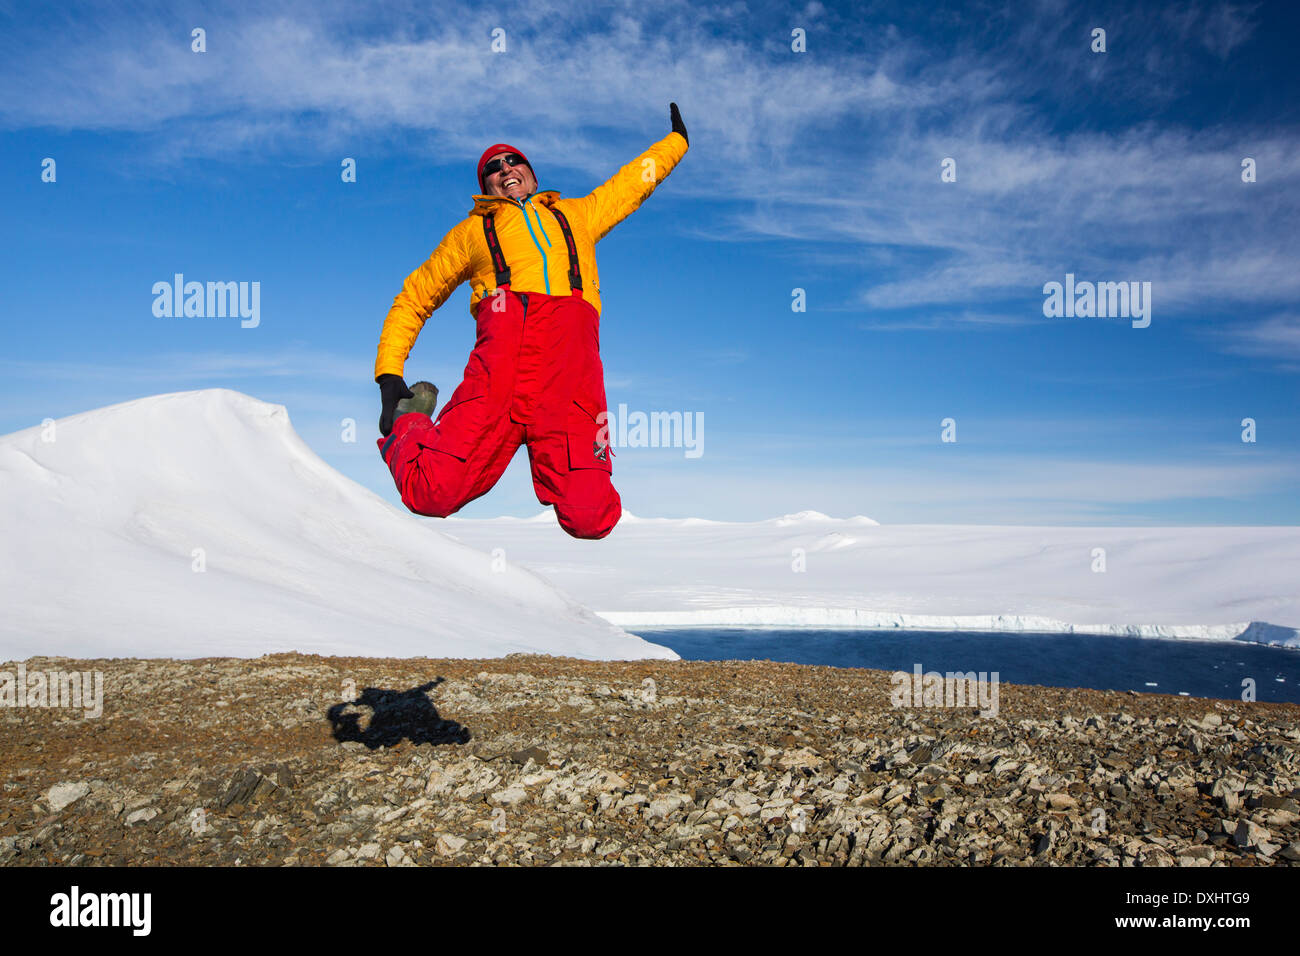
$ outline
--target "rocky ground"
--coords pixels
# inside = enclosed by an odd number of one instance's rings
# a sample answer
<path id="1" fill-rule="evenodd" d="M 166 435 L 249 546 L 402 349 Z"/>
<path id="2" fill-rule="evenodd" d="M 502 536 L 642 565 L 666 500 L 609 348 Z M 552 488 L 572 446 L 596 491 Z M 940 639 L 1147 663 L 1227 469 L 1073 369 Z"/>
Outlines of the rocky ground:
<path id="1" fill-rule="evenodd" d="M 520 655 L 494 660 L 396 660 L 277 655 L 254 660 L 29 660 L 26 669 L 99 670 L 105 675 L 104 712 L 96 720 L 68 710 L 0 708 L 0 863 L 11 865 L 215 864 L 219 865 L 636 864 L 866 865 L 905 864 L 1172 866 L 1296 865 L 1300 858 L 1300 706 L 1001 685 L 999 714 L 981 718 L 973 709 L 893 708 L 889 673 L 757 662 L 598 662 Z"/>

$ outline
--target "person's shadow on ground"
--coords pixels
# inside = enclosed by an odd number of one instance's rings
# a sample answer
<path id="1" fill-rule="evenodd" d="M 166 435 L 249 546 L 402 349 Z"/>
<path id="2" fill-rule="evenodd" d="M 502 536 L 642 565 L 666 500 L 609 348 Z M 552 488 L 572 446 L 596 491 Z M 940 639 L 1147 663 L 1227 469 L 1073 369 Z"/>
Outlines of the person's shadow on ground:
<path id="1" fill-rule="evenodd" d="M 416 744 L 465 744 L 471 736 L 467 728 L 455 721 L 443 719 L 426 694 L 445 679 L 439 678 L 406 691 L 366 688 L 356 700 L 337 704 L 331 707 L 328 713 L 335 739 L 340 742 L 355 741 L 362 743 L 369 749 L 392 746 L 405 738 Z M 365 730 L 361 728 L 361 713 L 351 708 L 371 708 L 372 716 Z"/>

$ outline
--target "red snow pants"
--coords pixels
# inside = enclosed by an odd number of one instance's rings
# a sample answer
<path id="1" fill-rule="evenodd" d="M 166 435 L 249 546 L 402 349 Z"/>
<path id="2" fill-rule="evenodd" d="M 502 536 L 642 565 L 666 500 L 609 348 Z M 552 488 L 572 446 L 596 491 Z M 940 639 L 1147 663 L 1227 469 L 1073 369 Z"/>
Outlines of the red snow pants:
<path id="1" fill-rule="evenodd" d="M 603 368 L 599 353 L 599 315 L 578 290 L 568 296 L 521 293 L 502 287 L 477 303 L 477 337 L 461 382 L 434 421 L 415 411 L 398 417 L 389 436 L 377 442 L 407 508 L 420 515 L 446 517 L 492 489 L 521 444 L 527 444 L 535 493 L 541 505 L 554 505 L 559 524 L 573 537 L 599 539 L 609 534 L 621 516 L 621 498 L 612 485 Z"/>

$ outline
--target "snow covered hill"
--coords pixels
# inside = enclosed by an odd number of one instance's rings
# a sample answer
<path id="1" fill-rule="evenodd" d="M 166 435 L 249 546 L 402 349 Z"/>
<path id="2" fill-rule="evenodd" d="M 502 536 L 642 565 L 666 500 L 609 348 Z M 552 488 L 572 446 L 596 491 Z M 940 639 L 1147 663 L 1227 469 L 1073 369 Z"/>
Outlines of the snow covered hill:
<path id="1" fill-rule="evenodd" d="M 35 654 L 81 657 L 154 657 L 253 656 L 287 650 L 332 655 L 486 658 L 521 651 L 601 659 L 677 658 L 671 650 L 643 641 L 595 615 L 529 571 L 448 539 L 436 526 L 394 507 L 326 465 L 294 432 L 285 409 L 224 388 L 156 396 L 90 411 L 0 438 L 0 660 L 24 659 Z"/>
<path id="2" fill-rule="evenodd" d="M 527 565 L 620 626 L 909 628 L 939 630 L 1068 632 L 1244 641 L 1300 646 L 1300 527 L 1117 528 L 932 525 L 882 526 L 863 516 L 839 519 L 808 511 L 750 523 L 624 516 L 594 560 L 557 532 L 553 514 L 527 519 L 449 519 L 441 525 L 463 542 L 482 549 L 502 548 L 510 560 Z"/>

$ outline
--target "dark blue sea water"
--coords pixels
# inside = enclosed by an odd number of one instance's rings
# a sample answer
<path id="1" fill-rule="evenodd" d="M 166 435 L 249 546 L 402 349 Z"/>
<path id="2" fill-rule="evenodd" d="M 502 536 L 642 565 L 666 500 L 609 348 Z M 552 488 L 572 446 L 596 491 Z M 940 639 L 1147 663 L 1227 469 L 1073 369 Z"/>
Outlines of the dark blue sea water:
<path id="1" fill-rule="evenodd" d="M 998 672 L 1000 682 L 1187 695 L 1198 697 L 1242 700 L 1244 679 L 1253 679 L 1257 701 L 1300 703 L 1300 650 L 1241 643 L 1075 635 L 917 631 L 909 630 L 776 630 L 733 628 L 697 629 L 636 629 L 644 639 L 670 647 L 686 660 L 768 660 L 803 664 L 913 671 L 918 662 L 924 671 Z"/>

